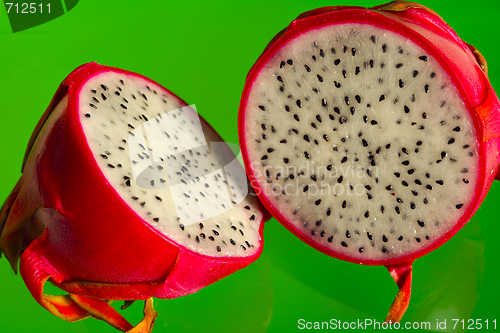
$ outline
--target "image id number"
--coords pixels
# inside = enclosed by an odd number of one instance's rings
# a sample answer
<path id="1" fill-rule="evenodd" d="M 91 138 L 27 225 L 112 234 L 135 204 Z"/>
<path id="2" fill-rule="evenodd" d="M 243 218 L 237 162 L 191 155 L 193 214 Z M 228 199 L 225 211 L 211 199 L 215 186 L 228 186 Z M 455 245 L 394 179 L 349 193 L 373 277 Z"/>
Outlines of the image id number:
<path id="1" fill-rule="evenodd" d="M 51 14 L 50 13 L 50 3 L 49 3 L 44 6 L 41 2 L 40 4 L 34 3 L 5 3 L 5 4 L 7 8 L 7 13 L 9 14 L 11 10 L 16 13 L 19 14 L 19 13 L 24 14 L 47 13 Z"/>

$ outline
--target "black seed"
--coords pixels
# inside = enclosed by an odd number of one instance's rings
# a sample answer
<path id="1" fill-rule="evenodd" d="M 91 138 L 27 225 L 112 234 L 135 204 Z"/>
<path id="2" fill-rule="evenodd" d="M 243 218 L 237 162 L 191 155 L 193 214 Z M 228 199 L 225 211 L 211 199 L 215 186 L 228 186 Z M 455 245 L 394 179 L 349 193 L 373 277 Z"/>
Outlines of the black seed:
<path id="1" fill-rule="evenodd" d="M 373 120 L 371 121 L 371 125 L 376 125 L 377 123 L 377 121 Z"/>
<path id="2" fill-rule="evenodd" d="M 426 92 L 427 94 L 429 90 L 429 86 L 427 83 L 424 87 L 425 94 Z"/>
<path id="3" fill-rule="evenodd" d="M 304 157 L 305 155 L 306 159 L 309 159 L 310 158 L 310 154 L 306 151 L 304 151 Z"/>
<path id="4" fill-rule="evenodd" d="M 401 78 L 400 80 L 399 78 L 399 87 L 402 88 L 404 87 L 404 83 Z"/>
<path id="5" fill-rule="evenodd" d="M 452 137 L 448 142 L 449 145 L 454 143 L 455 141 L 454 137 L 453 139 Z"/>
<path id="6" fill-rule="evenodd" d="M 348 229 L 346 232 L 346 237 L 349 238 L 351 237 L 351 235 Z"/>
<path id="7" fill-rule="evenodd" d="M 317 121 L 321 123 L 322 121 L 321 116 L 320 115 L 316 115 L 316 119 L 319 120 Z"/>
<path id="8" fill-rule="evenodd" d="M 373 43 L 377 42 L 376 41 L 376 38 L 373 34 L 370 38 Z"/>
<path id="9" fill-rule="evenodd" d="M 340 114 L 340 111 L 338 107 L 334 107 L 334 111 L 338 114 Z"/>
<path id="10" fill-rule="evenodd" d="M 346 70 L 342 70 L 342 74 L 345 79 L 347 77 L 347 73 Z"/>
<path id="11" fill-rule="evenodd" d="M 315 205 L 319 205 L 321 203 L 321 199 L 319 199 L 315 201 Z"/>
<path id="12" fill-rule="evenodd" d="M 325 106 L 323 107 L 327 106 L 327 101 L 324 99 L 322 99 L 322 106 Z"/>
<path id="13" fill-rule="evenodd" d="M 386 185 L 386 190 L 390 191 L 394 188 L 390 185 L 388 185 L 387 187 Z"/>
<path id="14" fill-rule="evenodd" d="M 420 56 L 419 59 L 423 61 L 427 61 L 428 60 L 427 56 L 423 55 L 425 56 Z"/>
<path id="15" fill-rule="evenodd" d="M 127 109 L 127 108 L 124 104 L 120 104 L 120 105 L 123 109 Z"/>
<path id="16" fill-rule="evenodd" d="M 297 114 L 293 114 L 295 115 L 293 116 L 296 121 L 300 121 L 299 116 Z"/>
<path id="17" fill-rule="evenodd" d="M 342 183 L 343 179 L 343 178 L 342 174 L 339 178 L 338 176 L 337 182 L 339 183 Z"/>
<path id="18" fill-rule="evenodd" d="M 368 119 L 366 115 L 363 116 L 363 120 L 366 124 L 368 121 Z"/>
<path id="19" fill-rule="evenodd" d="M 410 208 L 413 209 L 417 208 L 416 207 L 415 203 L 413 202 L 410 203 Z"/>
<path id="20" fill-rule="evenodd" d="M 424 204 L 428 204 L 428 201 L 426 197 L 424 197 L 423 202 Z"/>
<path id="21" fill-rule="evenodd" d="M 366 211 L 364 215 L 365 218 L 368 218 L 369 216 L 369 211 Z"/>
<path id="22" fill-rule="evenodd" d="M 379 102 L 383 101 L 385 99 L 385 95 L 381 95 L 379 99 Z"/>
<path id="23" fill-rule="evenodd" d="M 317 181 L 317 179 L 316 175 L 311 175 L 311 179 L 314 181 Z"/>
<path id="24" fill-rule="evenodd" d="M 407 160 L 406 160 L 402 162 L 403 165 L 408 166 L 410 162 Z"/>
<path id="25" fill-rule="evenodd" d="M 284 163 L 288 164 L 289 163 L 289 159 L 287 158 L 285 158 L 283 159 Z"/>
<path id="26" fill-rule="evenodd" d="M 345 199 L 342 203 L 342 208 L 346 208 L 346 201 Z"/>
<path id="27" fill-rule="evenodd" d="M 293 60 L 292 59 L 288 59 L 287 62 L 289 65 L 293 65 Z"/>
<path id="28" fill-rule="evenodd" d="M 420 227 L 424 227 L 425 225 L 425 223 L 423 221 L 417 220 L 417 222 Z"/>
<path id="29" fill-rule="evenodd" d="M 347 156 L 344 156 L 341 161 L 341 163 L 345 163 L 347 160 Z"/>
<path id="30" fill-rule="evenodd" d="M 334 62 L 335 65 L 338 66 L 340 64 L 341 60 L 342 59 L 336 59 Z"/>
<path id="31" fill-rule="evenodd" d="M 344 100 L 345 100 L 346 105 L 349 105 L 350 104 L 350 100 L 348 96 L 345 96 Z"/>
<path id="32" fill-rule="evenodd" d="M 331 236 L 328 238 L 328 242 L 330 242 L 330 244 L 333 240 L 333 236 Z"/>
<path id="33" fill-rule="evenodd" d="M 457 210 L 458 209 L 460 209 L 465 205 L 461 203 L 461 204 L 456 205 Z"/>
<path id="34" fill-rule="evenodd" d="M 469 180 L 468 180 L 464 178 L 464 179 L 461 180 L 466 184 L 470 183 L 469 182 Z"/>
<path id="35" fill-rule="evenodd" d="M 387 46 L 388 45 L 384 44 L 383 43 L 382 48 L 383 53 L 385 53 L 387 50 Z"/>
<path id="36" fill-rule="evenodd" d="M 399 214 L 400 214 L 400 209 L 397 205 L 395 208 L 396 213 Z"/>
<path id="37" fill-rule="evenodd" d="M 311 70 L 309 66 L 308 65 L 304 65 L 304 66 L 307 71 L 307 72 L 311 72 Z"/>
<path id="38" fill-rule="evenodd" d="M 355 69 L 355 75 L 358 75 L 360 72 L 360 68 L 358 65 Z"/>
<path id="39" fill-rule="evenodd" d="M 389 249 L 388 251 L 387 249 L 384 245 L 382 248 L 382 252 L 385 253 L 389 253 Z"/>
<path id="40" fill-rule="evenodd" d="M 268 156 L 267 155 L 263 155 L 261 158 L 261 160 L 267 160 L 268 158 Z"/>
<path id="41" fill-rule="evenodd" d="M 418 192 L 413 190 L 411 191 L 414 196 L 418 196 Z"/>
<path id="42" fill-rule="evenodd" d="M 381 212 L 384 213 L 385 209 L 385 207 L 383 206 L 381 206 Z"/>
<path id="43" fill-rule="evenodd" d="M 421 241 L 421 239 L 417 237 L 416 236 L 415 240 L 420 243 Z"/>
<path id="44" fill-rule="evenodd" d="M 85 115 L 86 118 L 90 118 L 92 116 L 88 113 L 86 114 Z"/>
<path id="45" fill-rule="evenodd" d="M 346 242 L 342 241 L 341 244 L 343 247 L 347 247 L 348 246 Z"/>
<path id="46" fill-rule="evenodd" d="M 398 179 L 400 177 L 400 173 L 399 172 L 395 172 L 394 174 Z"/>
<path id="47" fill-rule="evenodd" d="M 418 179 L 416 179 L 414 180 L 415 184 L 420 185 L 422 185 L 422 182 Z"/>
<path id="48" fill-rule="evenodd" d="M 413 76 L 414 78 L 420 73 L 416 70 L 414 70 L 413 72 Z"/>
<path id="49" fill-rule="evenodd" d="M 388 239 L 384 234 L 382 238 L 383 242 L 388 242 Z"/>
<path id="50" fill-rule="evenodd" d="M 266 109 L 263 105 L 259 105 L 259 109 L 263 110 L 261 111 L 266 111 Z"/>
<path id="51" fill-rule="evenodd" d="M 374 62 L 375 61 L 371 60 L 369 62 L 370 67 L 373 68 L 374 66 Z"/>
<path id="52" fill-rule="evenodd" d="M 323 80 L 322 75 L 321 77 L 318 73 L 317 78 L 319 82 L 323 82 Z"/>
<path id="53" fill-rule="evenodd" d="M 302 106 L 302 102 L 299 100 L 298 101 L 297 99 L 296 104 L 300 109 Z"/>
<path id="54" fill-rule="evenodd" d="M 292 129 L 292 132 L 296 133 L 294 134 L 299 134 L 299 133 L 298 129 Z"/>
<path id="55" fill-rule="evenodd" d="M 406 181 L 402 181 L 402 185 L 406 187 L 408 187 L 408 183 Z"/>
<path id="56" fill-rule="evenodd" d="M 412 174 L 415 172 L 415 169 L 411 169 L 406 172 L 411 175 Z"/>
<path id="57" fill-rule="evenodd" d="M 433 71 L 430 75 L 430 78 L 434 78 L 436 75 Z"/>
<path id="58" fill-rule="evenodd" d="M 403 240 L 403 236 L 400 236 L 398 239 L 398 241 L 402 241 Z"/>
<path id="59" fill-rule="evenodd" d="M 463 168 L 461 171 L 461 173 L 468 173 L 468 169 L 467 168 Z"/>

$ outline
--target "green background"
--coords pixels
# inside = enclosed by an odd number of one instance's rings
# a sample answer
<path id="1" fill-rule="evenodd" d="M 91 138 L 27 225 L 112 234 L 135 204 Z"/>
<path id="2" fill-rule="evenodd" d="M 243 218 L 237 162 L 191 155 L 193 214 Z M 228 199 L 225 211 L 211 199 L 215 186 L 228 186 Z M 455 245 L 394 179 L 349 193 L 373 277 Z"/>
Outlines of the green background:
<path id="1" fill-rule="evenodd" d="M 17 33 L 11 32 L 3 4 L 0 8 L 0 112 L 3 129 L 0 133 L 1 153 L 0 201 L 5 200 L 19 177 L 22 158 L 31 133 L 61 80 L 77 66 L 92 61 L 137 72 L 149 77 L 170 89 L 191 104 L 230 142 L 237 142 L 236 121 L 239 101 L 247 72 L 269 40 L 301 12 L 326 5 L 350 5 L 373 6 L 380 4 L 376 1 L 244 1 L 117 1 L 81 0 L 71 11 L 48 23 Z M 315 321 L 373 319 L 382 322 L 398 289 L 384 267 L 361 266 L 330 258 L 305 245 L 273 219 L 266 223 L 264 252 L 259 260 L 247 268 L 192 295 L 172 300 L 155 300 L 159 315 L 154 332 L 298 332 L 298 320 Z M 498 202 L 500 198 L 500 184 L 495 183 L 477 214 L 455 237 L 442 247 L 415 262 L 412 300 L 403 321 L 430 321 L 435 329 L 436 320 L 447 321 L 449 332 L 452 319 L 479 319 L 500 320 L 498 277 L 500 272 L 499 258 Z M 91 319 L 69 324 L 53 316 L 37 304 L 27 290 L 20 276 L 15 276 L 4 257 L 0 262 L 0 332 L 114 332 L 103 322 Z M 500 31 L 500 2 L 496 0 L 476 2 L 454 1 L 421 1 L 441 15 L 463 39 L 479 48 L 488 61 L 490 78 L 494 87 L 500 87 L 500 45 L 496 40 Z M 133 324 L 141 319 L 142 301 L 122 312 Z"/>

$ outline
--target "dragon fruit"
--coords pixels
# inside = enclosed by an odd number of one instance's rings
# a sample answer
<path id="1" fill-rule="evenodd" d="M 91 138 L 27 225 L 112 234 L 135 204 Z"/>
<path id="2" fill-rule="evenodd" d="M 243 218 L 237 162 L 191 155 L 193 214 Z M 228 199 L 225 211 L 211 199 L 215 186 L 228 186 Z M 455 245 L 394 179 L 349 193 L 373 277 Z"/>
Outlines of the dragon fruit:
<path id="1" fill-rule="evenodd" d="M 170 92 L 145 77 L 120 69 L 89 63 L 76 69 L 63 81 L 32 135 L 25 157 L 22 176 L 0 211 L 1 250 L 16 271 L 18 266 L 25 283 L 36 301 L 56 316 L 71 322 L 91 316 L 105 321 L 121 331 L 150 332 L 156 317 L 151 298 L 174 298 L 192 293 L 246 266 L 258 258 L 262 250 L 263 210 L 256 197 L 249 192 L 247 177 L 231 149 L 205 121 L 199 118 L 195 110 Z M 146 300 L 143 320 L 135 328 L 108 303 L 114 300 Z M 44 294 L 44 284 L 48 281 L 70 294 L 57 296 Z"/>
<path id="2" fill-rule="evenodd" d="M 416 3 L 397 1 L 372 8 L 350 7 L 326 7 L 303 13 L 270 42 L 248 75 L 240 106 L 238 125 L 243 158 L 252 186 L 270 213 L 301 240 L 327 255 L 358 264 L 386 266 L 400 289 L 386 317 L 386 322 L 400 322 L 410 300 L 413 261 L 447 242 L 469 220 L 481 203 L 498 173 L 500 136 L 500 103 L 488 80 L 486 62 L 477 49 L 461 40 L 435 12 Z"/>

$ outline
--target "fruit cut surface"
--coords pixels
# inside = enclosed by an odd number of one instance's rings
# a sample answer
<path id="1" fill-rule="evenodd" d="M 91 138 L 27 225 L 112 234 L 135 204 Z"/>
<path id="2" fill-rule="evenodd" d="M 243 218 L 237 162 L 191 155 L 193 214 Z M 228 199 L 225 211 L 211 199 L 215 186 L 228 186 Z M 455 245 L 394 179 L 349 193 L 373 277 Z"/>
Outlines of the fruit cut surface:
<path id="1" fill-rule="evenodd" d="M 242 257 L 254 255 L 260 248 L 259 226 L 262 214 L 255 207 L 256 198 L 248 194 L 247 180 L 243 169 L 229 147 L 198 115 L 194 109 L 156 85 L 139 77 L 130 76 L 123 73 L 104 72 L 90 78 L 82 87 L 79 97 L 78 117 L 94 158 L 106 179 L 128 205 L 146 222 L 173 241 L 195 252 L 205 255 L 219 257 Z"/>
<path id="2" fill-rule="evenodd" d="M 459 92 L 446 72 L 431 55 L 414 42 L 394 32 L 359 23 L 347 23 L 327 26 L 305 32 L 288 41 L 259 68 L 248 94 L 242 120 L 243 137 L 248 170 L 256 191 L 278 219 L 302 238 L 319 245 L 323 251 L 355 262 L 374 263 L 401 258 L 426 249 L 441 241 L 457 224 L 473 202 L 478 181 L 479 146 L 474 122 Z"/>

